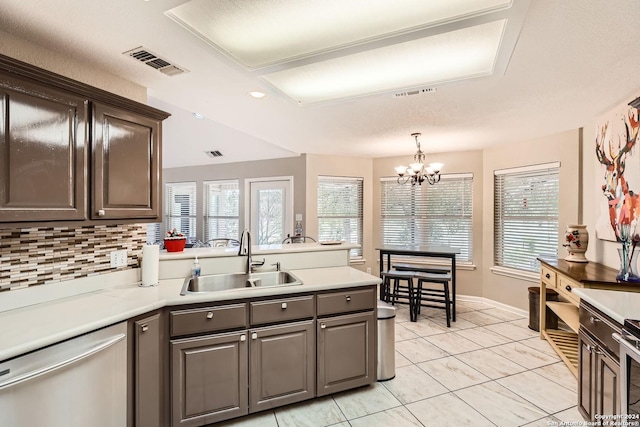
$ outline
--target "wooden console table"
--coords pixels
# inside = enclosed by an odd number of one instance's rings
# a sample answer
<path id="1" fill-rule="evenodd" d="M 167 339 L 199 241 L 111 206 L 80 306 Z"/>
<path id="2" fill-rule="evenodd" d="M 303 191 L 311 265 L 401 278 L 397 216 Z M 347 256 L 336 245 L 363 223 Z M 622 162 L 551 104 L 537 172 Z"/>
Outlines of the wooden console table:
<path id="1" fill-rule="evenodd" d="M 569 262 L 562 259 L 555 259 L 537 258 L 541 262 L 540 277 L 540 309 L 539 326 L 541 339 L 547 340 L 576 377 L 578 376 L 578 348 L 579 308 L 580 298 L 570 291 L 574 288 L 593 288 L 635 292 L 640 292 L 640 284 L 620 283 L 616 281 L 617 270 L 611 268 L 595 262 L 581 263 Z M 570 331 L 555 329 L 546 329 L 546 307 L 548 307 L 569 327 Z M 558 292 L 562 300 L 556 301 L 546 301 L 546 288 L 551 288 Z"/>

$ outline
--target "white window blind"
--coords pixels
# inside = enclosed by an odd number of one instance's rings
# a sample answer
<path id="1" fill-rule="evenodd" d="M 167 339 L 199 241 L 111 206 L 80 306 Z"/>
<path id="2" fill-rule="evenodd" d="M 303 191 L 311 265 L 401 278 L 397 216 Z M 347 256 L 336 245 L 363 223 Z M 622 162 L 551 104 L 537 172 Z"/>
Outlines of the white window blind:
<path id="1" fill-rule="evenodd" d="M 147 238 L 146 240 L 147 244 L 154 244 L 162 240 L 160 223 L 149 223 L 151 224 L 147 224 L 146 228 L 147 232 Z"/>
<path id="2" fill-rule="evenodd" d="M 363 238 L 363 177 L 350 177 L 318 176 L 318 203 L 318 240 L 343 240 L 347 242 L 359 244 L 360 248 L 350 250 L 351 258 L 362 258 L 363 254 L 362 248 Z"/>
<path id="3" fill-rule="evenodd" d="M 238 180 L 226 180 L 222 181 L 214 181 L 204 182 L 204 193 L 205 197 L 204 210 L 204 228 L 205 226 L 204 240 L 208 241 L 215 238 L 239 239 L 239 184 Z"/>
<path id="4" fill-rule="evenodd" d="M 196 236 L 196 182 L 183 182 L 181 183 L 167 183 L 165 195 L 166 199 L 165 208 L 166 212 L 165 221 L 165 229 L 168 231 L 174 228 L 183 233 L 188 239 L 195 240 Z"/>
<path id="5" fill-rule="evenodd" d="M 416 245 L 447 246 L 458 248 L 461 253 L 455 257 L 458 262 L 472 262 L 472 196 L 473 174 L 441 174 L 441 181 L 434 185 L 420 185 L 398 184 L 396 178 L 381 178 L 381 239 L 383 245 Z"/>
<path id="6" fill-rule="evenodd" d="M 494 172 L 494 192 L 495 196 L 494 213 L 494 263 L 498 266 L 533 272 L 539 271 L 538 256 L 557 256 L 558 252 L 559 170 L 559 163 L 554 163 L 529 167 Z"/>

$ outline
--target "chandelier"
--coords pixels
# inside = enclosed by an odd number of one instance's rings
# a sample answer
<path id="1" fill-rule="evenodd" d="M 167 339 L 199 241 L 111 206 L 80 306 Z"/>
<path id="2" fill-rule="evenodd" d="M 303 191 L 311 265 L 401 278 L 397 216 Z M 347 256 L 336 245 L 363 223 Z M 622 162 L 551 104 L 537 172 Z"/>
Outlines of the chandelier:
<path id="1" fill-rule="evenodd" d="M 409 182 L 413 185 L 417 184 L 420 185 L 425 181 L 432 185 L 440 181 L 440 171 L 443 166 L 443 163 L 430 163 L 426 168 L 424 163 L 426 157 L 421 148 L 418 138 L 422 133 L 412 133 L 411 136 L 415 138 L 415 142 L 418 150 L 414 156 L 414 162 L 408 166 L 399 166 L 394 169 L 398 175 L 397 182 L 400 184 L 405 184 Z"/>

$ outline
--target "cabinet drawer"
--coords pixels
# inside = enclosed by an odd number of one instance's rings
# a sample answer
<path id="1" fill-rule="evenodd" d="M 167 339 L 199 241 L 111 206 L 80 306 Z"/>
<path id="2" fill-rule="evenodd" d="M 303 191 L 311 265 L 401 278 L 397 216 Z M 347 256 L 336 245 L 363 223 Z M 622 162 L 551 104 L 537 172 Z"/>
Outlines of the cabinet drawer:
<path id="1" fill-rule="evenodd" d="M 250 319 L 251 325 L 259 325 L 287 321 L 306 319 L 312 318 L 314 314 L 314 296 L 307 296 L 290 298 L 255 302 L 250 303 Z"/>
<path id="2" fill-rule="evenodd" d="M 332 293 L 318 295 L 317 306 L 317 312 L 318 316 L 353 312 L 373 309 L 376 301 L 374 289 L 366 289 L 364 290 L 348 290 Z"/>
<path id="3" fill-rule="evenodd" d="M 199 333 L 218 331 L 239 328 L 243 328 L 247 326 L 246 311 L 246 303 L 242 303 L 211 307 L 173 311 L 170 314 L 170 321 L 171 337 Z"/>
<path id="4" fill-rule="evenodd" d="M 543 281 L 547 287 L 551 287 L 555 288 L 556 286 L 556 272 L 544 266 L 541 266 L 541 281 Z"/>
<path id="5" fill-rule="evenodd" d="M 588 331 L 592 335 L 598 339 L 604 347 L 617 356 L 619 356 L 619 343 L 613 339 L 612 335 L 614 332 L 619 334 L 621 330 L 621 325 L 611 321 L 594 309 L 590 308 L 583 303 L 580 306 L 580 325 Z"/>
<path id="6" fill-rule="evenodd" d="M 576 288 L 582 288 L 583 286 L 579 282 L 575 282 L 566 278 L 563 276 L 558 276 L 557 281 L 557 287 L 556 289 L 559 294 L 569 301 L 579 305 L 580 299 L 578 296 L 571 292 L 571 289 Z"/>

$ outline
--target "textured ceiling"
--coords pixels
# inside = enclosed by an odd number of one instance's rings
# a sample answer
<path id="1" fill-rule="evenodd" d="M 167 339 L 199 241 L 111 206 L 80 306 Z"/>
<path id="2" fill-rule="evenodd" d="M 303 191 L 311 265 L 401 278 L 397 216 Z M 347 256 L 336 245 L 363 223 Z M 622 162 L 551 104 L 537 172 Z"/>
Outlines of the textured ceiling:
<path id="1" fill-rule="evenodd" d="M 637 31 L 640 20 L 640 3 L 636 0 L 531 0 L 515 49 L 503 75 L 440 85 L 435 93 L 397 98 L 388 93 L 320 105 L 299 106 L 165 16 L 165 11 L 182 4 L 184 0 L 113 0 L 100 2 L 81 0 L 1 0 L 0 29 L 71 58 L 84 62 L 148 88 L 150 103 L 175 115 L 165 123 L 164 166 L 169 167 L 287 156 L 302 153 L 334 154 L 351 156 L 378 157 L 412 154 L 415 146 L 410 136 L 411 132 L 422 132 L 423 147 L 427 153 L 477 149 L 490 145 L 526 140 L 582 126 L 620 102 L 627 102 L 640 94 L 638 39 Z M 168 77 L 121 54 L 140 45 L 191 71 L 183 75 Z M 204 150 L 220 150 L 226 156 L 213 160 L 203 154 Z M 256 100 L 246 94 L 252 90 L 261 90 L 269 95 L 264 99 Z M 204 115 L 204 120 L 197 121 L 189 114 L 196 111 Z"/>

